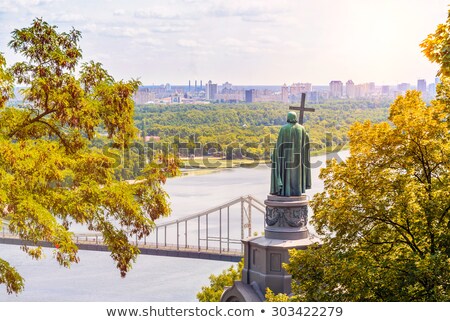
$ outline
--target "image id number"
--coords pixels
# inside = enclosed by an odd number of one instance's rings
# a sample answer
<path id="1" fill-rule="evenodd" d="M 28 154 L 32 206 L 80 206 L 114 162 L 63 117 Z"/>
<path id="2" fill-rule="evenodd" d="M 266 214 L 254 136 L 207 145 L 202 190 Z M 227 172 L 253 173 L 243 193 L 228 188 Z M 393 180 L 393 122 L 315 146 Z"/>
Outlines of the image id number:
<path id="1" fill-rule="evenodd" d="M 340 316 L 344 313 L 341 307 L 309 307 L 305 306 L 303 307 L 272 307 L 272 316 L 305 316 L 303 317 L 312 316 Z"/>

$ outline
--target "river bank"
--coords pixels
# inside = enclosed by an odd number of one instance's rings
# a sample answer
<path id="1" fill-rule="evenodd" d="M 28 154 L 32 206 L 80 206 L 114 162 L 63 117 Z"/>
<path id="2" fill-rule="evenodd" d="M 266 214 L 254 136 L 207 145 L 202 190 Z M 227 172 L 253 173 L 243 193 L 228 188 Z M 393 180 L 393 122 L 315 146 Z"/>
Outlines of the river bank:
<path id="1" fill-rule="evenodd" d="M 245 168 L 249 169 L 264 165 L 270 168 L 271 166 L 271 159 L 252 159 L 246 158 L 225 160 L 227 159 L 208 156 L 203 157 L 200 157 L 181 159 L 181 166 L 180 168 L 182 175 L 198 175 L 211 174 L 224 169 L 239 168 Z M 311 157 L 333 156 L 343 152 L 348 153 L 349 149 L 349 145 L 329 147 L 319 150 L 311 151 Z"/>

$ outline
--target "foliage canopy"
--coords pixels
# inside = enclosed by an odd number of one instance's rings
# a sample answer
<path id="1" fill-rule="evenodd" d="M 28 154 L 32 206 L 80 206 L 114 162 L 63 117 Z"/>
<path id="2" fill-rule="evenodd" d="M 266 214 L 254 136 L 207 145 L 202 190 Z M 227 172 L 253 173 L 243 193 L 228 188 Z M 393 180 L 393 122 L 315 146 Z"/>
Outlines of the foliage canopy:
<path id="1" fill-rule="evenodd" d="M 368 122 L 355 124 L 350 131 L 350 157 L 343 163 L 332 162 L 320 173 L 325 185 L 324 192 L 316 194 L 311 204 L 314 211 L 313 221 L 318 233 L 324 236 L 322 246 L 303 251 L 292 251 L 290 263 L 285 267 L 295 281 L 292 286 L 296 299 L 303 301 L 447 301 L 450 297 L 450 236 L 449 232 L 450 208 L 450 142 L 447 105 L 435 100 L 429 107 L 421 100 L 419 92 L 411 91 L 396 100 L 391 107 L 389 120 L 393 123 L 372 124 Z"/>
<path id="2" fill-rule="evenodd" d="M 113 175 L 114 160 L 105 156 L 97 149 L 88 149 L 89 142 L 98 136 L 97 127 L 103 126 L 116 147 L 122 149 L 130 144 L 136 133 L 133 121 L 134 105 L 131 97 L 140 84 L 138 80 L 115 81 L 99 63 L 91 62 L 82 64 L 77 78 L 75 71 L 80 64 L 82 56 L 79 46 L 80 32 L 74 29 L 68 32 L 61 32 L 41 19 L 35 19 L 30 27 L 14 30 L 9 46 L 26 59 L 7 69 L 4 57 L 0 53 L 0 218 L 10 231 L 31 242 L 48 241 L 55 245 L 54 254 L 59 264 L 66 266 L 78 262 L 77 247 L 72 239 L 71 223 L 85 224 L 89 230 L 101 233 L 122 276 L 125 276 L 139 252 L 138 248 L 130 244 L 128 239 L 132 234 L 141 237 L 149 234 L 157 217 L 168 215 L 170 211 L 162 185 L 167 175 L 177 173 L 176 161 L 168 160 L 164 163 L 151 162 L 142 172 L 141 180 L 134 184 L 116 180 Z M 23 280 L 15 269 L 0 258 L 0 284 L 5 284 L 8 292 L 20 292 L 24 287 Z M 14 82 L 23 86 L 24 105 L 18 107 L 6 107 L 5 103 L 13 94 Z M 23 246 L 23 250 L 36 259 L 42 256 L 42 248 Z"/>
<path id="3" fill-rule="evenodd" d="M 234 281 L 238 281 L 241 280 L 242 271 L 244 264 L 244 258 L 238 263 L 236 269 L 233 264 L 229 269 L 223 270 L 221 274 L 217 275 L 212 274 L 209 278 L 210 282 L 210 286 L 203 286 L 200 291 L 197 295 L 197 299 L 201 302 L 219 302 L 225 287 L 233 285 Z"/>

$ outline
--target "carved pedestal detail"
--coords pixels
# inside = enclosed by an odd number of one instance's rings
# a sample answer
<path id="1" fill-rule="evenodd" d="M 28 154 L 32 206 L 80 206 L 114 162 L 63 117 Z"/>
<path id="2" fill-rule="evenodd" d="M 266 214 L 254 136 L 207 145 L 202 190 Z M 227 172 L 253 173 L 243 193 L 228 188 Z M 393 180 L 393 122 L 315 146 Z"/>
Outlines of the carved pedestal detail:
<path id="1" fill-rule="evenodd" d="M 296 208 L 284 208 L 272 207 L 266 206 L 266 217 L 265 219 L 267 226 L 284 227 L 302 227 L 306 226 L 307 222 L 307 206 L 303 206 Z"/>
<path id="2" fill-rule="evenodd" d="M 265 232 L 266 237 L 276 239 L 292 240 L 306 238 L 309 236 L 306 227 L 308 220 L 308 201 L 306 196 L 285 197 L 269 195 L 265 202 L 266 206 L 265 223 L 266 223 Z"/>

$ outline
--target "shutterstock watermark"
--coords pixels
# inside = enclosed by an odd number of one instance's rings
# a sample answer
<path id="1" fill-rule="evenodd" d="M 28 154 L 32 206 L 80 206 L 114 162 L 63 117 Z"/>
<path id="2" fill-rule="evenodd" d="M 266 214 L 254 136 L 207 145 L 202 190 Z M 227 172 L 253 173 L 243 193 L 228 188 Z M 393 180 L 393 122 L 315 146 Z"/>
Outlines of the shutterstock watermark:
<path id="1" fill-rule="evenodd" d="M 180 308 L 172 306 L 156 307 L 150 305 L 148 308 L 106 308 L 106 317 L 174 317 L 207 317 L 211 318 L 218 317 L 251 317 L 255 316 L 255 309 L 251 308 L 226 308 L 217 306 L 217 305 L 211 308 L 198 307 Z"/>
<path id="2" fill-rule="evenodd" d="M 121 166 L 128 169 L 132 167 L 142 169 L 149 163 L 162 163 L 167 158 L 161 158 L 161 155 L 177 158 L 183 168 L 202 169 L 208 169 L 229 168 L 239 166 L 253 168 L 262 165 L 272 168 L 276 142 L 270 134 L 257 143 L 245 142 L 229 142 L 225 143 L 215 142 L 199 142 L 192 136 L 183 141 L 179 136 L 173 136 L 169 142 L 134 142 L 125 148 L 119 149 L 112 143 L 105 144 L 101 148 L 104 155 L 114 161 L 111 167 L 116 168 Z M 343 150 L 343 145 L 333 145 L 333 138 L 331 133 L 327 133 L 325 142 L 310 142 L 302 151 L 309 150 L 312 155 L 309 165 L 294 142 L 285 142 L 282 147 L 284 151 L 298 150 L 293 152 L 294 158 L 289 160 L 285 160 L 287 169 L 294 169 L 303 164 L 313 169 L 322 167 L 327 160 L 336 159 L 339 163 L 343 160 L 339 154 Z"/>

